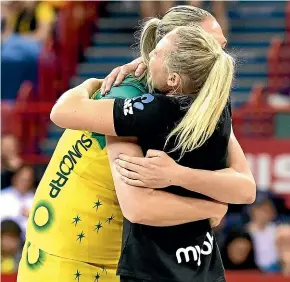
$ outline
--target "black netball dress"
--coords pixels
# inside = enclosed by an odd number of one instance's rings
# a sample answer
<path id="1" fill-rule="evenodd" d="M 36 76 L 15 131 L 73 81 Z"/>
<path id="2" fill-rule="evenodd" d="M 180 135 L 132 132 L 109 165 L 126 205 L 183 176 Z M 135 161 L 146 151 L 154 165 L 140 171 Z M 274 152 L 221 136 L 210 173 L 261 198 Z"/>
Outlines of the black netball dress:
<path id="1" fill-rule="evenodd" d="M 117 274 L 132 281 L 173 282 L 220 282 L 225 281 L 224 270 L 219 250 L 212 230 L 208 220 L 204 220 L 170 227 L 155 227 L 132 223 L 124 219 L 123 245 Z M 184 116 L 193 100 L 185 96 L 177 98 L 160 95 L 145 94 L 140 97 L 129 99 L 116 99 L 114 105 L 114 126 L 118 136 L 137 136 L 139 144 L 145 154 L 148 149 L 164 150 L 166 137 Z M 226 168 L 227 150 L 228 142 L 231 131 L 231 114 L 230 103 L 228 103 L 221 116 L 214 133 L 201 148 L 186 153 L 180 158 L 180 152 L 169 153 L 180 165 L 196 169 L 211 170 L 217 170 Z M 204 199 L 209 199 L 205 196 L 176 186 L 170 186 L 163 190 L 179 195 Z M 164 151 L 169 151 L 175 146 L 173 137 Z"/>

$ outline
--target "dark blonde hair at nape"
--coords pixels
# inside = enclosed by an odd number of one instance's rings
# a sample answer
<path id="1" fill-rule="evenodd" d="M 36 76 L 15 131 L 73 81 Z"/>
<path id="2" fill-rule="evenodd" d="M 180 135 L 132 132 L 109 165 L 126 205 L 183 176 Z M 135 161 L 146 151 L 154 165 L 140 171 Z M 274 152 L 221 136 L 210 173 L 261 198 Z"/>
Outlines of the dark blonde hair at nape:
<path id="1" fill-rule="evenodd" d="M 168 10 L 168 12 L 164 15 L 162 19 L 156 18 L 152 18 L 146 21 L 142 28 L 140 39 L 140 50 L 143 61 L 148 67 L 149 61 L 149 55 L 155 48 L 158 42 L 168 33 L 177 27 L 190 25 L 191 24 L 198 24 L 204 21 L 208 17 L 212 15 L 210 13 L 200 8 L 192 6 L 176 6 Z M 148 74 L 146 72 L 143 77 Z M 150 82 L 149 87 L 150 89 Z"/>
<path id="2" fill-rule="evenodd" d="M 222 48 L 216 39 L 197 25 L 185 27 L 179 27 L 174 31 L 173 40 L 174 47 L 165 60 L 165 65 L 169 73 L 177 73 L 181 76 L 182 86 L 186 87 L 188 92 L 194 95 L 195 99 L 184 117 L 181 121 L 168 136 L 166 145 L 171 138 L 175 138 L 175 148 L 172 150 L 181 150 L 181 157 L 185 152 L 193 150 L 203 145 L 213 133 L 229 98 L 232 83 L 234 75 L 234 59 L 222 49 Z"/>

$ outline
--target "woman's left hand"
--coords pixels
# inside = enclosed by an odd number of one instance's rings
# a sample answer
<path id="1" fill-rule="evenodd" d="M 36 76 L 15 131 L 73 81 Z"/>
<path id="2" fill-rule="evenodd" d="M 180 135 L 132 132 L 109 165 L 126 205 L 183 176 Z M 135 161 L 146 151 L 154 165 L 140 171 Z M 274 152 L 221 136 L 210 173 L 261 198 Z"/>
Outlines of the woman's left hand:
<path id="1" fill-rule="evenodd" d="M 170 157 L 162 151 L 148 150 L 145 158 L 135 157 L 130 157 L 121 153 L 119 157 L 116 161 L 116 167 L 118 171 L 122 176 L 122 180 L 128 185 L 155 189 L 158 188 L 162 188 L 175 184 L 176 174 L 178 164 Z"/>

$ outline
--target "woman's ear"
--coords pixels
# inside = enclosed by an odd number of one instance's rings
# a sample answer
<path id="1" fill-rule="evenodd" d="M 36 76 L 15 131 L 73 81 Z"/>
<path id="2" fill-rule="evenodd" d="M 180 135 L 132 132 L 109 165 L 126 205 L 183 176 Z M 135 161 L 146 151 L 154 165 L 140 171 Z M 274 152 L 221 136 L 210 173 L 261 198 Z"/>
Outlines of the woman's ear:
<path id="1" fill-rule="evenodd" d="M 175 73 L 171 73 L 169 74 L 168 75 L 167 82 L 168 86 L 174 88 L 174 89 L 178 89 L 181 85 L 181 78 L 179 74 Z"/>

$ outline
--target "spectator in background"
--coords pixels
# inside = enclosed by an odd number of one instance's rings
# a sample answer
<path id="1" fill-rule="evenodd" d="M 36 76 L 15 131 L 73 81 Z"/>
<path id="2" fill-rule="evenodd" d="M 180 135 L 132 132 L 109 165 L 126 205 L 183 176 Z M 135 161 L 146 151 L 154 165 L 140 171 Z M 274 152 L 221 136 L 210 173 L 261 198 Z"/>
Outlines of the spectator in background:
<path id="1" fill-rule="evenodd" d="M 229 28 L 227 12 L 226 1 L 217 1 L 213 0 L 215 1 L 211 1 L 212 9 L 212 11 L 214 15 L 221 27 L 223 31 L 226 38 L 228 37 L 228 32 Z M 188 1 L 188 4 L 191 5 L 198 7 L 201 7 L 204 1 L 200 0 L 195 0 L 191 1 Z"/>
<path id="2" fill-rule="evenodd" d="M 227 237 L 225 241 L 224 247 L 222 251 L 222 256 L 225 269 L 232 270 L 247 270 L 258 269 L 255 263 L 254 256 L 253 243 L 250 235 L 243 231 L 234 229 L 229 232 Z"/>
<path id="3" fill-rule="evenodd" d="M 21 230 L 18 224 L 11 220 L 5 220 L 1 222 L 1 273 L 7 274 L 16 273 L 17 271 L 21 255 L 22 240 L 21 239 Z"/>
<path id="4" fill-rule="evenodd" d="M 43 47 L 43 43 L 47 41 L 52 35 L 52 31 L 55 18 L 54 9 L 47 3 L 39 1 L 9 1 L 5 6 L 5 12 L 2 17 L 5 29 L 2 33 L 1 60 L 1 69 L 2 67 L 1 78 L 2 82 L 1 86 L 2 98 L 12 100 L 16 99 L 18 91 L 22 83 L 27 80 L 37 83 L 38 71 L 37 69 L 39 56 Z"/>
<path id="5" fill-rule="evenodd" d="M 250 209 L 250 222 L 247 227 L 248 231 L 251 235 L 254 243 L 255 261 L 258 266 L 262 271 L 269 272 L 275 272 L 275 266 L 278 260 L 278 256 L 275 242 L 276 238 L 276 224 L 273 222 L 276 217 L 276 212 L 272 202 L 266 195 L 262 194 L 258 194 L 257 199 Z"/>
<path id="6" fill-rule="evenodd" d="M 15 173 L 12 179 L 12 185 L 4 190 L 2 190 L 1 197 L 1 219 L 11 219 L 15 221 L 20 226 L 22 231 L 25 233 L 28 216 L 30 210 L 32 206 L 34 195 L 33 187 L 34 181 L 34 172 L 31 166 L 21 166 Z"/>
<path id="7" fill-rule="evenodd" d="M 20 1 L 1 1 L 1 42 L 5 42 L 8 37 L 13 33 L 13 28 L 9 22 L 11 18 L 12 17 L 21 11 L 22 7 L 22 5 Z"/>
<path id="8" fill-rule="evenodd" d="M 279 264 L 277 265 L 277 269 L 281 271 L 285 276 L 290 276 L 290 227 L 289 223 L 288 225 L 284 224 L 286 225 L 281 225 L 277 227 L 276 240 L 276 244 L 278 251 L 279 260 Z"/>
<path id="9" fill-rule="evenodd" d="M 174 4 L 174 1 L 170 1 L 140 1 L 140 6 L 142 18 L 144 18 L 160 16 L 162 17 Z"/>
<path id="10" fill-rule="evenodd" d="M 21 3 L 17 7 L 13 6 L 10 7 L 14 9 L 9 9 L 9 15 L 7 23 L 8 27 L 12 33 L 23 35 L 27 38 L 34 39 L 38 41 L 44 42 L 50 38 L 50 37 L 55 19 L 55 14 L 54 10 L 52 6 L 46 2 L 42 1 L 16 1 Z"/>
<path id="11" fill-rule="evenodd" d="M 19 146 L 17 138 L 12 134 L 8 134 L 1 137 L 1 189 L 11 186 L 11 182 L 14 172 L 18 169 L 19 169 L 22 164 L 22 160 L 19 154 Z"/>

